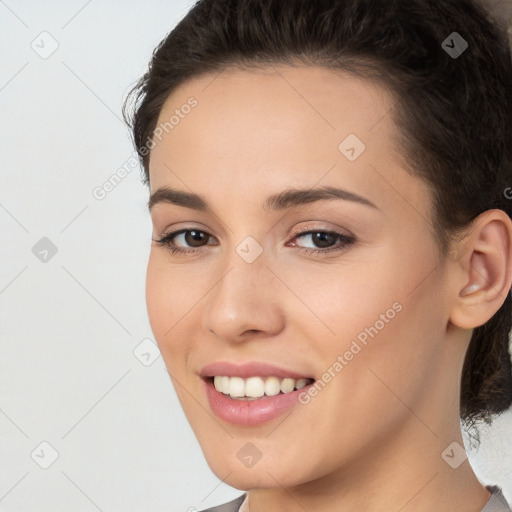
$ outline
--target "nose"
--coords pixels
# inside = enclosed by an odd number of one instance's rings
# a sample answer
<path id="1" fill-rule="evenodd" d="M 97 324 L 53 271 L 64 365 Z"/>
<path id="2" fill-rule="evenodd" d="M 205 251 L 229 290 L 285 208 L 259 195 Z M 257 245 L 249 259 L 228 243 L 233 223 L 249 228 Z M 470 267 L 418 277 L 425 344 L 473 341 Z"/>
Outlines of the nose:
<path id="1" fill-rule="evenodd" d="M 284 313 L 282 301 L 283 286 L 267 265 L 269 263 L 263 253 L 254 262 L 248 263 L 234 251 L 232 256 L 227 262 L 220 277 L 211 291 L 205 298 L 207 302 L 202 311 L 203 327 L 220 339 L 230 343 L 239 343 L 255 337 L 265 337 L 277 335 L 284 327 Z"/>

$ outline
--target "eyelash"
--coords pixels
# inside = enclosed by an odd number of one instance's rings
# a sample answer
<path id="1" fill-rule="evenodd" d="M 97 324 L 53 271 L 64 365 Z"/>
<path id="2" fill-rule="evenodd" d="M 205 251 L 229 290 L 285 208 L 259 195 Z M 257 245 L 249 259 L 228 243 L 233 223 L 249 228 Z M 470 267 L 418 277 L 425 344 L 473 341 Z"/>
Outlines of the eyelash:
<path id="1" fill-rule="evenodd" d="M 333 235 L 338 239 L 341 240 L 341 244 L 324 249 L 299 248 L 298 250 L 306 254 L 320 254 L 324 255 L 331 252 L 339 252 L 351 246 L 356 242 L 356 238 L 352 236 L 342 234 L 337 232 L 324 230 L 309 230 L 295 233 L 292 239 L 318 233 Z M 205 246 L 199 248 L 189 249 L 185 249 L 174 245 L 171 241 L 175 236 L 192 231 L 208 234 L 208 232 L 192 228 L 182 229 L 164 234 L 160 239 L 154 239 L 152 240 L 162 246 L 166 246 L 172 254 L 184 255 L 194 253 L 202 253 Z"/>

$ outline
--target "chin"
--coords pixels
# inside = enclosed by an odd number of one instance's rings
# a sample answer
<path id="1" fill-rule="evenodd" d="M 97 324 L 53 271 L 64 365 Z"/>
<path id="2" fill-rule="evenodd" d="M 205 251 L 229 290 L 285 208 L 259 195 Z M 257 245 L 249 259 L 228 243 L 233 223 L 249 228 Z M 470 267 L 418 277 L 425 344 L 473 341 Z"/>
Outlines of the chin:
<path id="1" fill-rule="evenodd" d="M 251 466 L 246 466 L 238 458 L 235 452 L 231 455 L 226 450 L 219 453 L 205 453 L 206 462 L 213 473 L 221 480 L 232 487 L 242 490 L 247 490 L 257 488 L 271 488 L 292 487 L 310 481 L 313 476 L 303 473 L 298 473 L 298 469 L 303 467 L 303 461 L 300 460 L 294 463 L 282 460 L 280 462 L 270 459 L 265 460 L 264 457 Z"/>
<path id="2" fill-rule="evenodd" d="M 261 488 L 267 489 L 284 487 L 289 488 L 293 487 L 301 483 L 294 478 L 293 480 L 280 478 L 278 473 L 266 468 L 262 467 L 257 470 L 255 468 L 239 469 L 225 468 L 227 472 L 214 472 L 219 479 L 223 480 L 223 482 L 234 488 L 245 491 L 252 489 Z M 225 475 L 232 471 L 227 478 Z M 290 473 L 290 470 L 283 473 Z"/>

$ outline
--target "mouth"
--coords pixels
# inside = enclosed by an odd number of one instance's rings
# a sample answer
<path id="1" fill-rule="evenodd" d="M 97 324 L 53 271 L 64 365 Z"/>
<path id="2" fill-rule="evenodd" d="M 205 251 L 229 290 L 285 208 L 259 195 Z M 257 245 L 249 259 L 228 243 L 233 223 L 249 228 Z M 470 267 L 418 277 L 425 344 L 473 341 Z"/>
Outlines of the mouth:
<path id="1" fill-rule="evenodd" d="M 237 361 L 219 361 L 208 364 L 199 373 L 203 384 L 203 388 L 210 407 L 211 412 L 224 421 L 241 426 L 255 426 L 276 418 L 292 408 L 304 403 L 301 398 L 304 393 L 308 393 L 310 388 L 315 382 L 314 378 L 299 371 L 269 362 L 255 360 L 243 362 Z"/>
<path id="2" fill-rule="evenodd" d="M 273 376 L 254 376 L 245 378 L 234 376 L 217 375 L 217 376 L 201 376 L 205 394 L 212 413 L 222 420 L 231 424 L 244 427 L 255 427 L 274 419 L 304 403 L 301 399 L 301 395 L 308 392 L 315 382 L 314 378 L 304 378 L 296 379 L 288 377 L 280 378 Z"/>
<path id="3" fill-rule="evenodd" d="M 282 378 L 275 376 L 254 376 L 246 378 L 235 376 L 216 375 L 204 378 L 211 383 L 217 391 L 225 395 L 234 400 L 247 401 L 259 400 L 278 395 L 285 395 L 300 390 L 305 387 L 314 383 L 316 379 L 310 378 L 301 378 L 297 379 L 289 377 Z"/>

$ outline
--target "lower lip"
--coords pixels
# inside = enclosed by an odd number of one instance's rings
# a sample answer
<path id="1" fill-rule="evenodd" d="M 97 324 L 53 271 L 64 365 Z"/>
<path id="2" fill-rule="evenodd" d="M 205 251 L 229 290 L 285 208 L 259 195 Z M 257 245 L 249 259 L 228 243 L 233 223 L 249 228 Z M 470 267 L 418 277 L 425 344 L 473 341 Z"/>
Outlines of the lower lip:
<path id="1" fill-rule="evenodd" d="M 307 391 L 314 382 L 298 390 L 287 393 L 282 393 L 272 396 L 265 396 L 259 399 L 253 400 L 239 400 L 228 397 L 230 396 L 216 390 L 211 379 L 206 379 L 202 378 L 203 383 L 206 388 L 206 392 L 211 409 L 221 419 L 234 424 L 245 426 L 253 426 L 261 424 L 271 420 L 279 416 L 295 405 L 299 403 L 299 394 Z"/>

